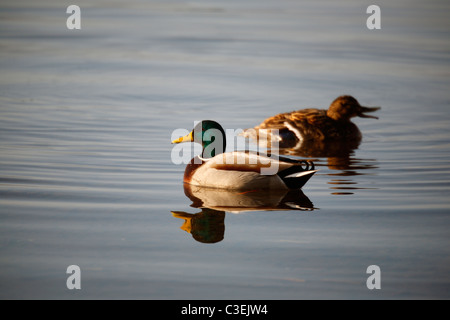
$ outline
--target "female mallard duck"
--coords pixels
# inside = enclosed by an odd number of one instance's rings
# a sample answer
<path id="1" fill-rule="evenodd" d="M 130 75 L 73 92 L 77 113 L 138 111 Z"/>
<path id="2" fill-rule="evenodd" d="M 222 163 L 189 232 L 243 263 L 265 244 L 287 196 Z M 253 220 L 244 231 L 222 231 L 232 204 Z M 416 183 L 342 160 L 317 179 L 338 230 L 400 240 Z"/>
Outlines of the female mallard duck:
<path id="1" fill-rule="evenodd" d="M 380 109 L 380 107 L 367 107 L 361 106 L 357 100 L 351 96 L 345 95 L 337 98 L 332 102 L 328 110 L 312 109 L 305 109 L 276 115 L 265 120 L 259 125 L 253 128 L 245 130 L 243 135 L 254 138 L 261 136 L 270 137 L 270 141 L 274 139 L 283 143 L 296 143 L 304 141 L 321 141 L 342 140 L 347 141 L 354 140 L 359 141 L 362 136 L 360 131 L 356 125 L 349 120 L 357 116 L 365 118 L 371 118 L 378 119 L 377 117 L 365 114 Z M 271 129 L 277 129 L 278 133 L 276 136 L 272 133 Z"/>
<path id="2" fill-rule="evenodd" d="M 173 141 L 171 143 L 196 142 L 202 145 L 202 155 L 194 157 L 186 167 L 184 175 L 184 182 L 194 185 L 235 190 L 276 189 L 280 190 L 299 189 L 305 184 L 316 171 L 313 164 L 305 161 L 299 161 L 283 157 L 276 157 L 272 155 L 262 155 L 256 152 L 242 151 L 224 153 L 226 145 L 225 131 L 216 121 L 204 120 L 197 124 L 189 134 Z"/>

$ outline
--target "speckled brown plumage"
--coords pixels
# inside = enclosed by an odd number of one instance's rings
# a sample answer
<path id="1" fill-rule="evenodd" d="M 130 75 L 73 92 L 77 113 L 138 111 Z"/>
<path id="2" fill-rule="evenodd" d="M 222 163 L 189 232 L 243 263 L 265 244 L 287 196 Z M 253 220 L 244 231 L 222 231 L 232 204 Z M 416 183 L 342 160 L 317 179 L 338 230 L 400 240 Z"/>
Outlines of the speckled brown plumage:
<path id="1" fill-rule="evenodd" d="M 321 141 L 325 140 L 348 139 L 352 139 L 356 140 L 361 139 L 361 133 L 357 126 L 349 120 L 355 116 L 370 118 L 377 118 L 364 113 L 369 112 L 377 111 L 380 107 L 364 107 L 360 105 L 356 99 L 350 96 L 340 96 L 333 101 L 328 110 L 311 108 L 279 114 L 265 120 L 253 129 L 277 129 L 282 131 L 287 129 L 297 136 L 301 135 L 303 140 L 317 140 Z"/>

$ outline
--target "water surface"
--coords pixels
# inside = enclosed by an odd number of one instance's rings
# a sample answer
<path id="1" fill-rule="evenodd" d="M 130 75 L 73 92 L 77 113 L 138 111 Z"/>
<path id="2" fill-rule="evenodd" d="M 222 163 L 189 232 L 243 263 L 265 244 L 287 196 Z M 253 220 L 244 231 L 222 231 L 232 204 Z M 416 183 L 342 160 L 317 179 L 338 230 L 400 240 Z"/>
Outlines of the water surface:
<path id="1" fill-rule="evenodd" d="M 0 298 L 30 299 L 317 299 L 448 299 L 450 295 L 449 201 L 450 181 L 450 96 L 448 90 L 450 83 L 449 4 L 444 1 L 380 1 L 382 30 L 367 30 L 366 25 L 368 1 L 321 2 L 263 1 L 253 2 L 231 1 L 178 1 L 76 2 L 81 8 L 82 30 L 67 30 L 66 25 L 68 1 L 20 1 L 0 4 Z M 173 129 L 191 129 L 195 121 L 210 118 L 231 129 L 252 127 L 270 115 L 306 107 L 326 108 L 337 95 L 352 94 L 364 105 L 381 106 L 377 119 L 354 119 L 364 135 L 361 144 L 333 154 L 316 152 L 291 153 L 292 157 L 312 159 L 319 170 L 299 194 L 247 197 L 198 191 L 194 201 L 186 195 L 182 183 L 184 166 L 171 163 Z M 81 267 L 82 290 L 66 289 L 66 267 L 73 264 Z M 378 265 L 381 270 L 381 290 L 367 290 L 367 266 Z M 241 204 L 224 207 L 223 199 Z"/>

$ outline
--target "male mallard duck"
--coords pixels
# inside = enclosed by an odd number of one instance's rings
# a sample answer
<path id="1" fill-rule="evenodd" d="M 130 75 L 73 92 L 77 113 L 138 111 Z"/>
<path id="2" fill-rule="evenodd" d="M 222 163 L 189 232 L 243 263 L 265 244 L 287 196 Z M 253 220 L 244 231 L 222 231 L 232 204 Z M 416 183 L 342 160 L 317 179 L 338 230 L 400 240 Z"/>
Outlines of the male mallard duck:
<path id="1" fill-rule="evenodd" d="M 202 145 L 202 156 L 195 156 L 186 167 L 184 175 L 184 182 L 194 185 L 226 189 L 241 190 L 270 189 L 300 189 L 316 171 L 312 163 L 271 155 L 262 155 L 256 152 L 242 151 L 223 153 L 226 146 L 225 132 L 219 123 L 211 120 L 203 120 L 197 124 L 189 134 L 173 141 L 171 143 L 196 142 Z"/>
<path id="2" fill-rule="evenodd" d="M 255 138 L 263 135 L 284 143 L 289 144 L 305 141 L 357 140 L 356 141 L 360 140 L 362 136 L 360 131 L 356 125 L 349 120 L 357 116 L 365 118 L 371 118 L 378 119 L 377 117 L 365 114 L 380 109 L 380 107 L 365 107 L 360 105 L 356 99 L 351 96 L 345 95 L 337 98 L 332 102 L 328 110 L 312 109 L 305 109 L 276 115 L 265 120 L 259 125 L 253 128 L 245 130 L 242 135 Z M 274 136 L 271 131 L 273 129 L 279 130 L 277 136 Z"/>

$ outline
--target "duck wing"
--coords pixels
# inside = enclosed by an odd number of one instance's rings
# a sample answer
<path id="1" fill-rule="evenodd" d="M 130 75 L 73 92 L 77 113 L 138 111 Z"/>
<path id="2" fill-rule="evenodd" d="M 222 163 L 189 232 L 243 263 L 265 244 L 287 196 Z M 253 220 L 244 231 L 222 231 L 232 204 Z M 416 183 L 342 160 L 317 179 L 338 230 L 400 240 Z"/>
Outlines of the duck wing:
<path id="1" fill-rule="evenodd" d="M 233 152 L 230 152 L 218 155 L 208 161 L 207 165 L 215 169 L 221 170 L 254 172 L 266 175 L 273 175 L 289 169 L 294 166 L 301 166 L 303 162 L 284 157 L 263 154 L 258 152 L 250 151 L 237 151 Z"/>
<path id="2" fill-rule="evenodd" d="M 216 160 L 210 164 L 212 168 L 220 170 L 230 171 L 251 172 L 256 173 L 262 176 L 278 176 L 289 189 L 296 189 L 302 187 L 316 171 L 313 163 L 308 161 L 291 159 L 291 158 L 262 154 L 257 152 L 249 151 L 245 151 L 241 152 L 232 152 L 223 154 L 221 159 L 219 155 L 212 159 Z"/>
<path id="3" fill-rule="evenodd" d="M 283 131 L 288 130 L 294 134 L 300 140 L 324 140 L 327 135 L 333 135 L 334 127 L 333 120 L 328 117 L 326 110 L 316 109 L 304 109 L 300 110 L 279 114 L 265 120 L 258 126 L 254 128 L 266 130 L 276 129 L 280 131 L 281 135 L 283 135 Z"/>
<path id="4" fill-rule="evenodd" d="M 288 122 L 293 123 L 299 125 L 307 125 L 305 124 L 313 125 L 325 121 L 327 117 L 326 110 L 314 109 L 304 109 L 300 110 L 278 114 L 272 117 L 266 119 L 259 125 L 254 128 L 261 129 L 277 129 L 286 128 L 285 123 Z"/>

